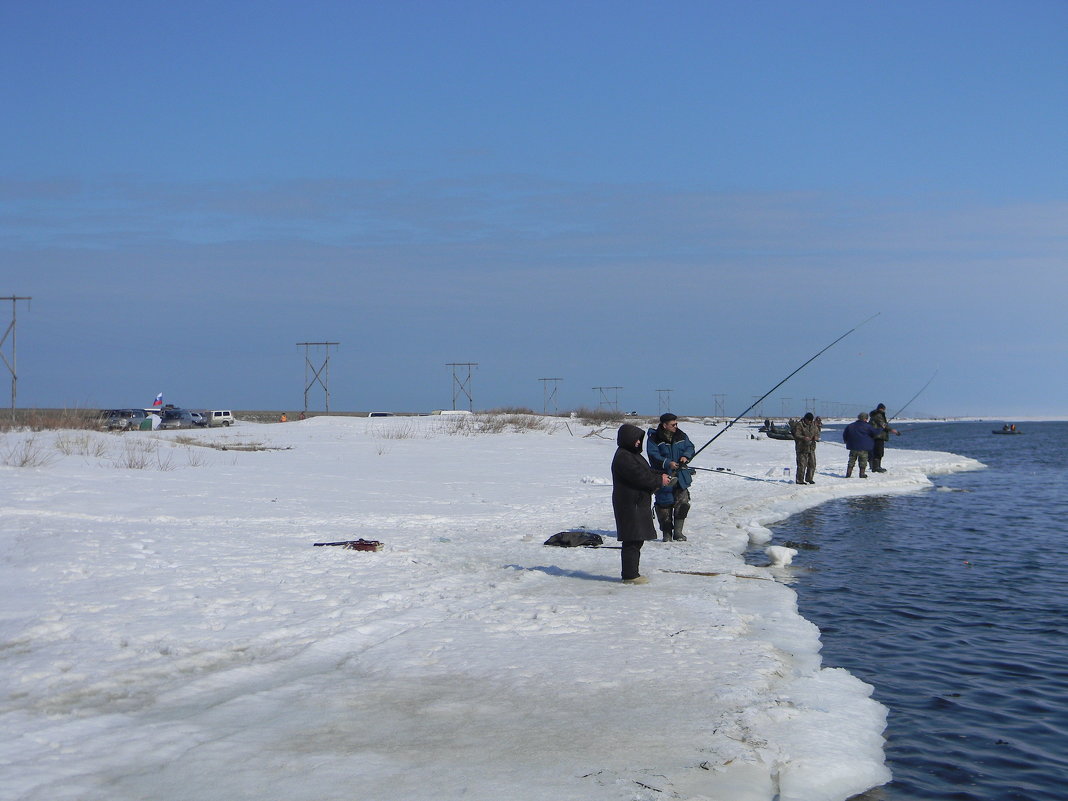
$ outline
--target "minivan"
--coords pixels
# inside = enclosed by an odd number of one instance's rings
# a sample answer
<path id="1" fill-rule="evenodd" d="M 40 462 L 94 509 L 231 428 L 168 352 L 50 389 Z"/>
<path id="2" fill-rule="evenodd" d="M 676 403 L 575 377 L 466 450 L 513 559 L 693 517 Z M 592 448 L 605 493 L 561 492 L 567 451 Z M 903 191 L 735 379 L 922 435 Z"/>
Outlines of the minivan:
<path id="1" fill-rule="evenodd" d="M 235 422 L 235 418 L 230 410 L 212 410 L 206 413 L 207 421 L 207 426 L 230 426 Z"/>

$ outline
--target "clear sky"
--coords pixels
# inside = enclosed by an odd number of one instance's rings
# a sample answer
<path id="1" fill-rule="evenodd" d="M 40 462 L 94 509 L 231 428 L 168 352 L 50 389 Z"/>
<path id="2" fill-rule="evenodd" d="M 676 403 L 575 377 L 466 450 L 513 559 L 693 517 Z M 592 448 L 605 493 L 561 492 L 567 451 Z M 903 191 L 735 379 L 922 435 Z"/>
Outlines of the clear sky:
<path id="1" fill-rule="evenodd" d="M 451 407 L 455 387 L 450 363 L 477 363 L 470 383 L 475 409 L 544 405 L 543 378 L 556 378 L 558 408 L 597 407 L 604 385 L 623 408 L 656 414 L 667 395 L 678 414 L 738 413 L 826 344 L 879 313 L 768 398 L 763 413 L 863 411 L 882 401 L 894 412 L 936 375 L 908 411 L 936 415 L 1068 415 L 1068 3 L 1058 0 L 870 2 L 610 2 L 504 1 L 9 2 L 0 3 L 0 295 L 33 296 L 15 307 L 19 406 L 105 407 L 149 404 L 156 395 L 189 408 L 300 409 L 308 379 L 303 342 L 332 341 L 328 378 L 332 410 L 426 410 Z M 0 300 L 0 331 L 11 321 L 12 302 Z M 309 409 L 323 408 L 322 388 L 309 393 Z M 6 397 L 10 373 L 0 367 L 0 397 Z"/>

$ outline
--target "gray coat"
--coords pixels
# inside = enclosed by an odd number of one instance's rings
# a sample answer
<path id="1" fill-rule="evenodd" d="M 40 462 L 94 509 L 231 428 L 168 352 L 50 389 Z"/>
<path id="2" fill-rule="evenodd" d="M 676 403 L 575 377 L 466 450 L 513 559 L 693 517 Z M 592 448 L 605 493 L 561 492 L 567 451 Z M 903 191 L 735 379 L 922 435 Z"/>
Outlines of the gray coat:
<path id="1" fill-rule="evenodd" d="M 662 484 L 661 473 L 652 469 L 642 454 L 641 443 L 645 433 L 639 427 L 629 424 L 623 424 L 617 434 L 617 448 L 611 467 L 613 482 L 612 502 L 618 541 L 653 540 L 657 538 L 651 510 L 652 495 Z"/>

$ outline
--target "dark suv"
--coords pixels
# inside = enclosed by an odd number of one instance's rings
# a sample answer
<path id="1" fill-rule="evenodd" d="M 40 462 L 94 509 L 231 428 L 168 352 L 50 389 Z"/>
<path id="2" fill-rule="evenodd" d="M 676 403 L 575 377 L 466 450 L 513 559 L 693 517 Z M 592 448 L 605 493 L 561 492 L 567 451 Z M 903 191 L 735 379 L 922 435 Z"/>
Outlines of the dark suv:
<path id="1" fill-rule="evenodd" d="M 164 410 L 159 429 L 180 429 L 193 428 L 195 424 L 192 416 L 189 411 L 184 409 L 173 408 Z"/>
<path id="2" fill-rule="evenodd" d="M 106 430 L 137 430 L 142 422 L 146 419 L 147 416 L 143 409 L 119 409 L 105 411 L 102 416 L 103 420 L 102 425 Z"/>

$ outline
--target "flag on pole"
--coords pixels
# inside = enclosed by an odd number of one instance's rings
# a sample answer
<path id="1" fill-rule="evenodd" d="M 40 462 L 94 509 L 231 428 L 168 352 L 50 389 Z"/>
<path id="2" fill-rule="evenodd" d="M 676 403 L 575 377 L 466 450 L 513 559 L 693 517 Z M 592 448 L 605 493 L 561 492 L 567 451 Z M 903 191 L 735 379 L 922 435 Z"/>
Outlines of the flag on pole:
<path id="1" fill-rule="evenodd" d="M 156 397 L 152 405 L 154 407 L 161 407 L 163 404 L 163 394 L 161 391 Z"/>

